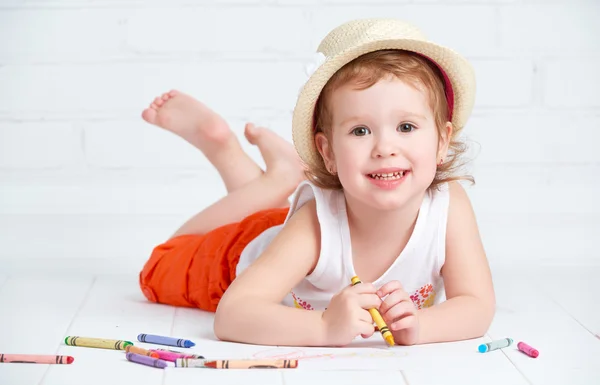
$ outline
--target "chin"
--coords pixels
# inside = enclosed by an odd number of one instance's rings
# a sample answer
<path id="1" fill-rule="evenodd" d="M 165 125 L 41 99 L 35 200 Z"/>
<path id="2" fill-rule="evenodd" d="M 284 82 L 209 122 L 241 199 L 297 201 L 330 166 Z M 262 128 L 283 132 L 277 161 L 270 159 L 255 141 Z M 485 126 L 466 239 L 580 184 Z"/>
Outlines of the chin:
<path id="1" fill-rule="evenodd" d="M 408 201 L 409 200 L 404 197 L 399 196 L 394 199 L 379 199 L 375 198 L 366 201 L 367 205 L 371 207 L 376 210 L 385 211 L 391 211 L 401 209 L 405 207 Z"/>
<path id="2" fill-rule="evenodd" d="M 415 189 L 414 180 L 409 178 L 396 185 L 382 186 L 377 186 L 368 181 L 366 181 L 361 178 L 345 185 L 344 190 L 346 195 L 351 197 L 355 200 L 366 206 L 378 211 L 386 211 L 402 209 L 417 195 Z"/>
<path id="3" fill-rule="evenodd" d="M 394 210 L 400 209 L 404 207 L 410 202 L 412 195 L 407 189 L 397 189 L 392 191 L 378 190 L 374 190 L 370 188 L 362 189 L 362 191 L 358 194 L 353 194 L 354 198 L 361 201 L 366 206 L 370 207 L 371 209 L 379 211 Z"/>

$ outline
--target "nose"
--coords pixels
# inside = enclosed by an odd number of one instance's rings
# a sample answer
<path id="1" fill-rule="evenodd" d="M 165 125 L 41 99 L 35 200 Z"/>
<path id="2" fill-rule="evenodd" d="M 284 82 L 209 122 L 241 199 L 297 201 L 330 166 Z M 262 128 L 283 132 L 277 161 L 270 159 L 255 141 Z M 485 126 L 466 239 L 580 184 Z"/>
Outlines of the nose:
<path id="1" fill-rule="evenodd" d="M 375 142 L 373 147 L 372 156 L 374 158 L 384 158 L 392 156 L 397 156 L 400 151 L 399 147 L 396 141 L 392 138 L 386 135 L 379 135 L 375 137 Z"/>

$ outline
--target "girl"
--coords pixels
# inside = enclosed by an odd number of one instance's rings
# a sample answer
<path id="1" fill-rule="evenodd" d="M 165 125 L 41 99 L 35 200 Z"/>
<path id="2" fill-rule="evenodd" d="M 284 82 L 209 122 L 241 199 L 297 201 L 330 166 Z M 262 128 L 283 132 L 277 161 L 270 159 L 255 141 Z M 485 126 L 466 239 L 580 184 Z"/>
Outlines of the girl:
<path id="1" fill-rule="evenodd" d="M 465 177 L 455 176 L 463 149 L 457 138 L 473 107 L 475 85 L 472 67 L 456 53 L 426 40 L 415 27 L 393 19 L 365 19 L 345 23 L 328 34 L 318 48 L 325 59 L 303 86 L 293 114 L 293 140 L 302 165 L 290 145 L 266 129 L 246 126 L 246 138 L 259 147 L 267 168 L 264 173 L 248 157 L 220 117 L 190 97 L 174 91 L 159 98 L 142 114 L 147 121 L 173 131 L 200 149 L 222 175 L 229 194 L 188 221 L 167 242 L 156 247 L 140 274 L 141 289 L 149 300 L 179 306 L 192 306 L 216 312 L 214 330 L 219 339 L 267 345 L 344 346 L 360 335 L 366 339 L 375 332 L 369 309 L 377 308 L 398 344 L 407 345 L 482 337 L 494 316 L 495 300 L 490 271 L 469 199 L 457 180 Z M 365 283 L 351 286 L 351 278 L 356 275 Z M 289 208 L 286 200 L 293 191 L 294 197 Z"/>

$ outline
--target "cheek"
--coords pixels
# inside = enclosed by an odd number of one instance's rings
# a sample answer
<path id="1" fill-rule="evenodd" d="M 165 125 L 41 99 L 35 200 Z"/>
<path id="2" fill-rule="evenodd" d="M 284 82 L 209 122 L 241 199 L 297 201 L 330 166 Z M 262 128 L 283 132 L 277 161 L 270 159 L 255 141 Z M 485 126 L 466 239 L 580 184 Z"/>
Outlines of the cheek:
<path id="1" fill-rule="evenodd" d="M 413 164 L 419 169 L 426 172 L 431 172 L 435 173 L 437 166 L 438 159 L 437 158 L 437 141 L 430 137 L 424 137 L 419 142 L 421 143 L 414 143 L 414 148 L 419 150 L 415 151 L 411 151 L 411 160 Z"/>
<path id="2" fill-rule="evenodd" d="M 338 141 L 333 147 L 336 169 L 337 167 L 337 172 L 340 179 L 346 179 L 346 178 L 356 174 L 357 170 L 360 170 L 365 155 L 359 154 L 360 149 L 355 146 L 353 146 L 351 142 Z"/>
<path id="3" fill-rule="evenodd" d="M 352 154 L 352 150 L 349 146 L 348 143 L 342 140 L 335 140 L 332 146 L 332 151 L 335 161 L 341 165 L 344 163 L 347 163 L 347 159 L 352 157 L 347 154 Z"/>
<path id="4" fill-rule="evenodd" d="M 417 178 L 429 179 L 435 175 L 437 167 L 434 157 L 429 154 L 420 154 L 418 159 L 413 159 L 413 165 L 415 173 Z"/>

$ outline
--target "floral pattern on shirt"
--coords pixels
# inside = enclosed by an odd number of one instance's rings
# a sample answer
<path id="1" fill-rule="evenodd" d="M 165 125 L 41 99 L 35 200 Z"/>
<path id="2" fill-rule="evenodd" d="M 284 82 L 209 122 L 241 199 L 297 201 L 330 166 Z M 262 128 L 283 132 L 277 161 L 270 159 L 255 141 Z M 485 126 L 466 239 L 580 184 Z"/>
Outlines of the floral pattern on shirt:
<path id="1" fill-rule="evenodd" d="M 418 309 L 426 308 L 432 306 L 436 297 L 436 293 L 431 283 L 423 286 L 419 289 L 414 292 L 410 297 L 413 302 Z"/>
<path id="2" fill-rule="evenodd" d="M 297 297 L 295 293 L 291 292 L 291 294 L 294 300 L 294 304 L 296 308 L 301 308 L 307 310 L 314 310 L 314 309 L 310 304 L 303 300 L 299 297 Z"/>

